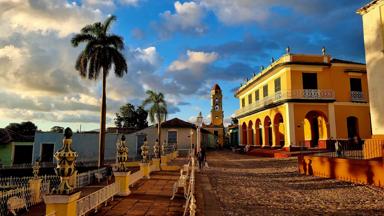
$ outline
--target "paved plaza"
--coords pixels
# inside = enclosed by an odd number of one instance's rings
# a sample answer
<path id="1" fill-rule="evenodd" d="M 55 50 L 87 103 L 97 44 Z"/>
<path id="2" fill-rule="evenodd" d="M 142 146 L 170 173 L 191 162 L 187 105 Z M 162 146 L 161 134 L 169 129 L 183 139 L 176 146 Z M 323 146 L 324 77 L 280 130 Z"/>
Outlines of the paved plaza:
<path id="1" fill-rule="evenodd" d="M 123 215 L 142 216 L 177 216 L 183 214 L 183 204 L 185 204 L 185 200 L 181 195 L 176 196 L 172 202 L 170 199 L 172 195 L 172 186 L 179 176 L 179 172 L 168 172 L 162 171 L 160 172 L 156 172 L 152 174 L 150 179 L 141 179 L 131 190 L 132 194 L 127 197 L 118 197 L 114 198 L 114 201 L 110 202 L 107 207 L 102 208 L 96 215 L 111 216 L 119 216 Z"/>
<path id="2" fill-rule="evenodd" d="M 209 168 L 198 174 L 198 204 L 200 215 L 298 215 L 384 215 L 384 189 L 369 186 L 353 184 L 335 180 L 300 175 L 297 170 L 297 158 L 281 159 L 261 158 L 224 151 L 208 152 L 207 157 Z"/>

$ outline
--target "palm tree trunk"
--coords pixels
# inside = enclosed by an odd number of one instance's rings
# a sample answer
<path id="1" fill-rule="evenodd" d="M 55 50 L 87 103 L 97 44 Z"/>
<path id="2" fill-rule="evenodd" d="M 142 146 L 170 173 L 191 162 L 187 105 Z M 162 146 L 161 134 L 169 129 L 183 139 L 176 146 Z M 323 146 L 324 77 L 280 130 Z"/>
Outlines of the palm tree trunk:
<path id="1" fill-rule="evenodd" d="M 99 156 L 98 167 L 100 167 L 104 166 L 104 160 L 105 140 L 105 136 L 106 116 L 106 69 L 103 69 L 103 73 L 102 90 L 102 99 L 100 123 L 99 142 Z"/>
<path id="2" fill-rule="evenodd" d="M 161 122 L 159 118 L 158 119 L 158 135 L 159 145 L 162 146 L 163 142 L 161 142 Z M 161 153 L 160 152 L 162 151 L 159 151 L 159 159 L 161 157 Z"/>

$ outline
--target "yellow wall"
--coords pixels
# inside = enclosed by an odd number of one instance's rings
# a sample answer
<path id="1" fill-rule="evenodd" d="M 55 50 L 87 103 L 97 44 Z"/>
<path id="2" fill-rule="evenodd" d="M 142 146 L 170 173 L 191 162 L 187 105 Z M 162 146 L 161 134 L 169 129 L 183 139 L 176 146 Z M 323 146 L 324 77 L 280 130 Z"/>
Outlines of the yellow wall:
<path id="1" fill-rule="evenodd" d="M 336 105 L 335 108 L 336 126 L 337 134 L 338 138 L 348 138 L 347 121 L 348 116 L 353 116 L 357 117 L 358 121 L 359 134 L 362 139 L 367 139 L 371 137 L 371 127 L 370 123 L 369 106 L 363 104 L 361 105 L 357 105 L 353 106 L 349 105 L 345 106 L 346 105 Z M 348 110 L 348 112 L 345 111 Z"/>
<path id="2" fill-rule="evenodd" d="M 281 86 L 281 91 L 285 91 L 289 89 L 290 89 L 290 81 L 289 83 L 290 78 L 289 69 L 285 68 L 278 68 L 271 73 L 263 77 L 257 82 L 251 85 L 243 92 L 239 95 L 240 100 L 239 101 L 240 108 L 242 105 L 242 99 L 245 98 L 245 105 L 248 106 L 249 104 L 248 95 L 252 94 L 252 104 L 256 103 L 255 102 L 255 94 L 256 90 L 259 90 L 259 100 L 263 99 L 263 86 L 267 84 L 268 86 L 268 96 L 274 95 L 275 93 L 275 85 L 274 83 L 275 79 L 280 78 Z"/>

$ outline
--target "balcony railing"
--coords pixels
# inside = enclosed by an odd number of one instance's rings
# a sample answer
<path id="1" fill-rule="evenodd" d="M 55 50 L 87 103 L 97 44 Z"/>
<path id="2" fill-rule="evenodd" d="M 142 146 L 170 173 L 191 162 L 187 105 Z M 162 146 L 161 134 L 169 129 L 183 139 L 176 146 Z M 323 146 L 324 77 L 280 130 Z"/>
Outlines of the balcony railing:
<path id="1" fill-rule="evenodd" d="M 289 90 L 281 92 L 277 92 L 273 95 L 268 96 L 261 99 L 260 100 L 253 103 L 240 109 L 235 112 L 235 115 L 238 116 L 269 105 L 275 103 L 285 100 L 289 99 L 312 100 L 334 100 L 335 98 L 335 94 L 333 90 L 327 90 L 321 89 L 323 90 L 315 89 L 299 89 L 295 90 Z"/>
<path id="2" fill-rule="evenodd" d="M 354 102 L 367 102 L 367 100 L 364 94 L 362 93 L 364 92 L 358 91 L 351 91 L 351 101 Z"/>

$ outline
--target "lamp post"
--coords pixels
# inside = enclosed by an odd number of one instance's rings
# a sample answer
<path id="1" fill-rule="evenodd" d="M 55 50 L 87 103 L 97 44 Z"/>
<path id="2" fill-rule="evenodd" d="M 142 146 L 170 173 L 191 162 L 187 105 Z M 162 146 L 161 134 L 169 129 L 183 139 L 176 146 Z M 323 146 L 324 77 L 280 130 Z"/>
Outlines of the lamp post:
<path id="1" fill-rule="evenodd" d="M 199 112 L 199 114 L 196 120 L 197 126 L 198 126 L 197 131 L 197 150 L 199 151 L 201 147 L 201 138 L 200 129 L 202 125 L 203 121 L 203 117 L 201 112 Z"/>
<path id="2" fill-rule="evenodd" d="M 189 138 L 190 136 L 190 152 L 189 150 L 190 155 L 193 155 L 194 151 L 193 153 L 194 146 L 193 141 L 193 133 L 194 135 L 193 130 L 191 130 L 190 133 Z"/>

